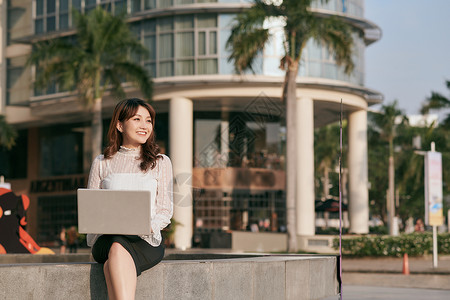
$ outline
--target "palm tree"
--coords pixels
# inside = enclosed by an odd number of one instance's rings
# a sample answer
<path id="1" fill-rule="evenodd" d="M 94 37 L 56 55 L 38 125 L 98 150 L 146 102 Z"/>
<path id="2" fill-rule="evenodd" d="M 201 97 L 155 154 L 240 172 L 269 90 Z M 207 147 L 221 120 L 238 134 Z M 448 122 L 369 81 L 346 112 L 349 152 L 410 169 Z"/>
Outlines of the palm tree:
<path id="1" fill-rule="evenodd" d="M 15 145 L 15 140 L 17 136 L 17 133 L 13 127 L 6 122 L 6 119 L 4 115 L 0 115 L 0 146 L 4 146 L 5 147 L 9 150 Z"/>
<path id="2" fill-rule="evenodd" d="M 432 91 L 431 97 L 427 98 L 421 109 L 421 113 L 423 114 L 427 114 L 431 109 L 438 109 L 436 110 L 450 108 L 450 98 L 448 98 L 437 92 Z M 448 114 L 446 118 L 443 122 L 443 123 L 446 128 L 450 128 L 450 114 Z M 447 88 L 450 90 L 450 81 L 447 80 L 446 83 Z"/>
<path id="3" fill-rule="evenodd" d="M 254 0 L 254 5 L 237 16 L 235 24 L 232 28 L 231 33 L 226 45 L 231 49 L 229 60 L 233 62 L 236 71 L 240 73 L 248 69 L 252 69 L 252 64 L 255 58 L 263 49 L 270 36 L 269 29 L 263 27 L 264 21 L 271 17 L 283 19 L 284 39 L 283 45 L 284 55 L 280 62 L 280 68 L 285 70 L 285 79 L 282 89 L 282 97 L 286 104 L 286 116 L 287 138 L 286 154 L 288 163 L 286 169 L 287 175 L 286 198 L 288 241 L 288 251 L 293 252 L 297 251 L 296 232 L 295 202 L 296 154 L 295 130 L 296 108 L 296 80 L 303 51 L 310 38 L 324 44 L 333 53 L 337 63 L 344 66 L 347 73 L 352 72 L 354 65 L 351 58 L 353 40 L 351 27 L 346 23 L 334 17 L 322 17 L 311 11 L 310 7 L 313 0 L 285 0 L 278 4 L 279 1 Z"/>
<path id="4" fill-rule="evenodd" d="M 35 84 L 36 88 L 46 88 L 50 83 L 57 82 L 62 90 L 76 90 L 79 98 L 92 114 L 92 159 L 102 152 L 102 97 L 108 89 L 118 97 L 122 98 L 125 94 L 121 84 L 125 81 L 132 81 L 138 86 L 146 98 L 151 97 L 152 87 L 151 79 L 144 68 L 130 59 L 130 55 L 146 55 L 148 51 L 143 46 L 133 35 L 124 19 L 124 15 L 114 16 L 100 8 L 97 8 L 85 16 L 74 9 L 74 22 L 77 33 L 74 40 L 60 39 L 39 42 L 35 45 L 27 63 L 37 66 L 37 74 Z"/>
<path id="5" fill-rule="evenodd" d="M 402 118 L 400 124 L 406 124 L 408 121 L 401 110 L 398 107 L 398 102 L 394 101 L 393 103 L 386 105 L 382 105 L 381 112 L 372 114 L 372 119 L 377 130 L 384 141 L 388 142 L 389 156 L 388 179 L 389 177 L 388 186 L 388 215 L 389 231 L 392 236 L 394 232 L 393 223 L 395 213 L 395 175 L 394 152 L 394 140 L 397 135 L 397 122 L 398 117 Z"/>

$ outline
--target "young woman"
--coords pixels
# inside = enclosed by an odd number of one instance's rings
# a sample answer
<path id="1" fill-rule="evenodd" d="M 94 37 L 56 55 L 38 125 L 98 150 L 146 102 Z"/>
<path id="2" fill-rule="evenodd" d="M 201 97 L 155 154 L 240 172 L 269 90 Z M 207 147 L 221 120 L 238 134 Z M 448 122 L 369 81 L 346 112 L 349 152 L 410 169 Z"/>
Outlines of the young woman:
<path id="1" fill-rule="evenodd" d="M 169 157 L 159 153 L 159 148 L 155 141 L 154 127 L 155 123 L 155 111 L 151 106 L 140 99 L 133 98 L 124 100 L 116 105 L 108 133 L 108 145 L 103 154 L 97 157 L 92 164 L 88 182 L 88 189 L 116 189 L 141 190 L 150 189 L 151 179 L 157 179 L 157 191 L 154 203 L 151 203 L 151 236 L 105 235 L 87 235 L 87 244 L 92 247 L 92 253 L 95 260 L 100 263 L 104 263 L 104 271 L 109 299 L 134 299 L 137 279 L 142 271 L 149 269 L 159 263 L 164 255 L 164 246 L 162 242 L 161 230 L 169 224 L 173 213 L 173 201 L 172 166 Z"/>

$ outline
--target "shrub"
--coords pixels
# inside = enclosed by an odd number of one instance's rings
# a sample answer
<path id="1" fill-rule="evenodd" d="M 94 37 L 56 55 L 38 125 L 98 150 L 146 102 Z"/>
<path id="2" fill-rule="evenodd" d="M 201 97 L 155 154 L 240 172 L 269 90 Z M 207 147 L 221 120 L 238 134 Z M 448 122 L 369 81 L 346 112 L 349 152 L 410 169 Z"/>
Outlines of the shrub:
<path id="1" fill-rule="evenodd" d="M 411 234 L 405 234 L 398 236 L 373 236 L 351 237 L 344 237 L 342 240 L 342 252 L 344 255 L 357 256 L 392 256 L 401 257 L 405 252 L 410 256 L 420 256 L 432 253 L 432 233 L 413 233 Z M 450 234 L 438 234 L 438 254 L 450 254 Z M 338 249 L 339 245 L 339 240 L 337 237 L 333 242 L 334 249 Z"/>

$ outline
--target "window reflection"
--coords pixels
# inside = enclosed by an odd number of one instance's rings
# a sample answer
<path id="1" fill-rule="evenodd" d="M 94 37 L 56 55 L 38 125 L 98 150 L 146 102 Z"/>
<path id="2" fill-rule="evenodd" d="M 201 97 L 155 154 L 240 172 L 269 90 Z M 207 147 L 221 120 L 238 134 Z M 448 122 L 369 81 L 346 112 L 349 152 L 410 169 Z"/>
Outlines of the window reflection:
<path id="1" fill-rule="evenodd" d="M 266 122 L 260 123 L 245 120 L 247 116 L 242 113 L 235 113 L 225 120 L 215 119 L 195 119 L 195 166 L 202 168 L 222 168 L 226 167 L 247 168 L 259 168 L 277 170 L 284 170 L 284 162 L 285 128 L 280 122 Z"/>

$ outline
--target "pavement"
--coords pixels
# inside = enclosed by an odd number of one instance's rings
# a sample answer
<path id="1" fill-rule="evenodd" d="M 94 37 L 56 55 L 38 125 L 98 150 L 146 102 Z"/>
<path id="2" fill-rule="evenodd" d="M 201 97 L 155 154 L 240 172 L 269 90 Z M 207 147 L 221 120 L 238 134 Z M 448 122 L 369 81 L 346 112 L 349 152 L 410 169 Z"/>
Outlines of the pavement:
<path id="1" fill-rule="evenodd" d="M 402 274 L 404 259 L 403 257 L 399 258 L 386 257 L 378 258 L 352 258 L 343 256 L 342 262 L 343 272 L 371 273 Z M 410 274 L 419 274 L 442 275 L 450 275 L 450 256 L 438 256 L 438 263 L 437 268 L 433 268 L 433 260 L 432 256 L 416 257 L 408 257 L 407 262 L 409 268 Z"/>
<path id="2" fill-rule="evenodd" d="M 429 289 L 450 290 L 450 256 L 439 256 L 437 268 L 433 268 L 433 261 L 432 256 L 426 256 L 424 257 L 409 257 L 407 261 L 410 273 L 409 275 L 403 274 L 403 258 L 349 258 L 343 257 L 342 266 L 343 272 L 342 279 L 344 287 L 347 285 L 356 286 L 389 287 L 394 288 L 408 288 Z"/>
<path id="3" fill-rule="evenodd" d="M 383 287 L 361 286 L 348 286 L 344 285 L 342 295 L 342 299 L 349 300 L 378 300 L 382 299 L 395 300 L 435 300 L 445 300 L 450 299 L 450 290 L 425 289 L 413 288 L 401 288 Z M 341 299 L 339 295 L 320 299 L 323 300 L 337 300 Z"/>

